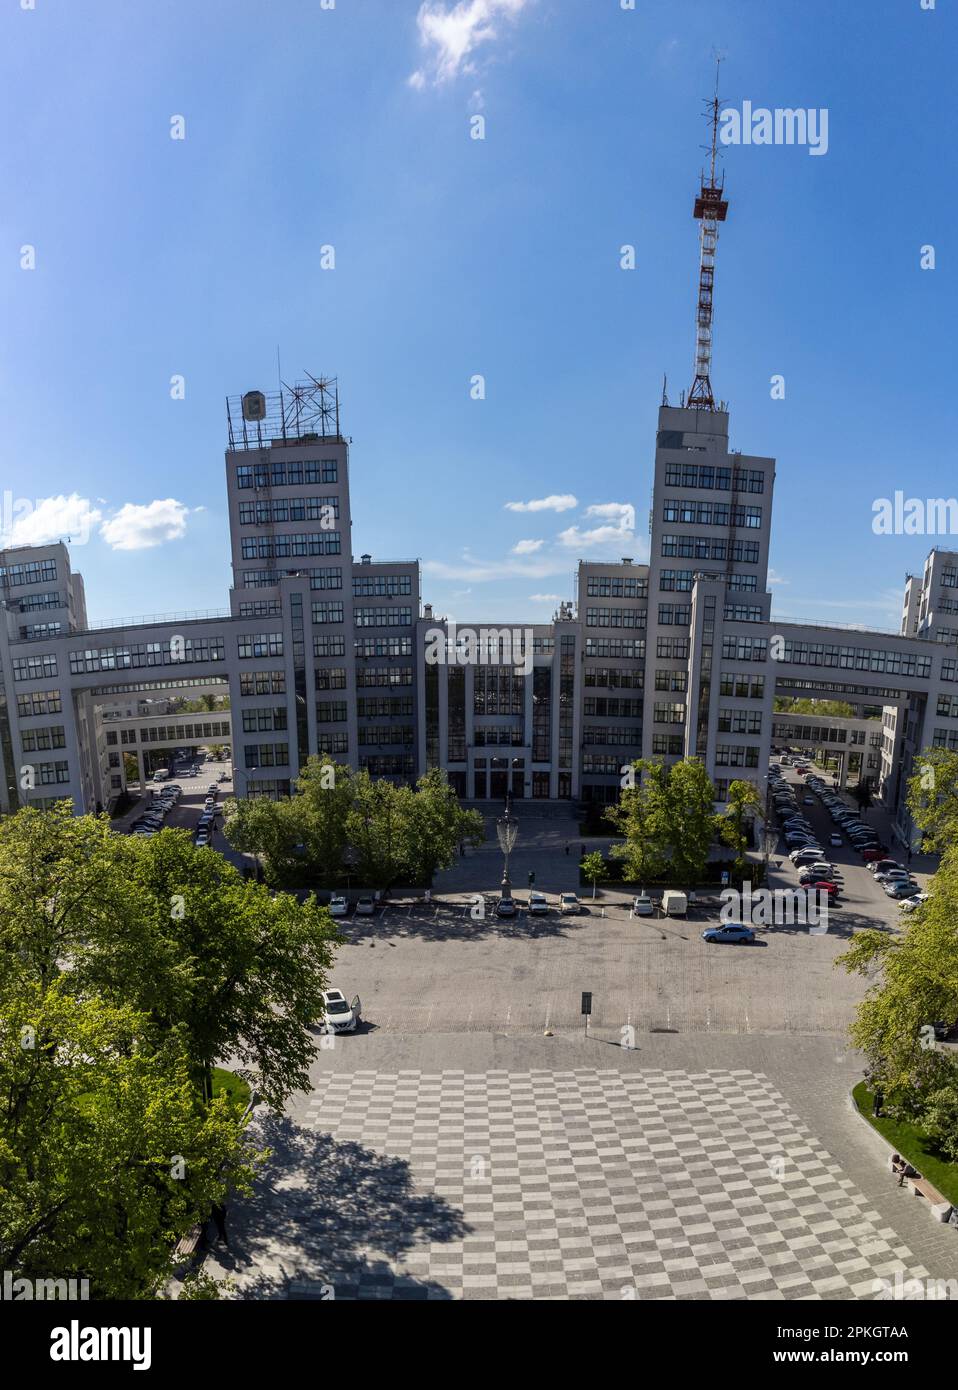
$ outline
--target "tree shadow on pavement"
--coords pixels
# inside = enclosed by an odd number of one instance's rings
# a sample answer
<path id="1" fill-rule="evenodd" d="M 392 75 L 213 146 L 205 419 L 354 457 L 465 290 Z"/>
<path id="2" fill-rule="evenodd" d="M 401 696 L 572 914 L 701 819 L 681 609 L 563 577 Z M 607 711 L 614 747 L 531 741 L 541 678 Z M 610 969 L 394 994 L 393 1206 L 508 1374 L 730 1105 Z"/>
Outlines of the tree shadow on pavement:
<path id="1" fill-rule="evenodd" d="M 441 1285 L 415 1277 L 401 1267 L 405 1254 L 416 1247 L 463 1240 L 472 1231 L 459 1211 L 434 1192 L 417 1192 L 409 1163 L 400 1158 L 380 1153 L 352 1141 L 337 1142 L 330 1134 L 302 1127 L 286 1115 L 264 1114 L 257 1125 L 255 1139 L 271 1153 L 256 1176 L 253 1199 L 236 1199 L 230 1206 L 229 1246 L 213 1246 L 211 1274 L 233 1276 L 236 1297 L 247 1299 L 323 1298 L 322 1286 L 332 1289 L 334 1299 L 418 1300 L 452 1298 Z"/>
<path id="2" fill-rule="evenodd" d="M 497 936 L 511 936 L 531 939 L 538 936 L 566 936 L 589 925 L 590 916 L 584 912 L 578 916 L 552 914 L 530 918 L 524 911 L 513 918 L 497 918 L 493 909 L 488 909 L 483 918 L 474 918 L 460 905 L 433 905 L 412 913 L 402 907 L 393 907 L 374 918 L 349 918 L 337 924 L 347 945 L 368 945 L 401 936 L 418 938 L 432 942 L 451 940 L 468 941 L 482 941 Z"/>

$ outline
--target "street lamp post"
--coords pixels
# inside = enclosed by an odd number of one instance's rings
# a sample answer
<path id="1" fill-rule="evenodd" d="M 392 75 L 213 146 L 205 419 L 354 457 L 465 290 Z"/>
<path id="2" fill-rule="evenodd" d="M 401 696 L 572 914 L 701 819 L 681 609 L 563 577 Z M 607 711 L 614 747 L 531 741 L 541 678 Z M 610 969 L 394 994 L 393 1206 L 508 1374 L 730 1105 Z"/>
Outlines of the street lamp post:
<path id="1" fill-rule="evenodd" d="M 234 782 L 235 780 L 235 773 L 240 772 L 246 779 L 246 795 L 245 799 L 249 799 L 249 780 L 252 774 L 259 769 L 255 767 L 244 769 L 237 766 L 234 769 Z M 254 858 L 256 869 L 256 879 L 258 883 L 261 879 L 262 871 L 259 853 L 254 851 Z"/>
<path id="2" fill-rule="evenodd" d="M 504 856 L 504 866 L 501 884 L 501 897 L 507 900 L 511 899 L 511 886 L 509 878 L 509 858 L 518 836 L 518 822 L 512 817 L 510 799 L 507 795 L 504 815 L 496 820 L 496 831 L 499 844 Z"/>
<path id="3" fill-rule="evenodd" d="M 764 886 L 768 885 L 769 858 L 778 841 L 778 830 L 772 825 L 771 814 L 771 789 L 767 775 L 765 781 L 766 785 L 765 810 L 762 832 L 763 864 L 764 870 Z"/>

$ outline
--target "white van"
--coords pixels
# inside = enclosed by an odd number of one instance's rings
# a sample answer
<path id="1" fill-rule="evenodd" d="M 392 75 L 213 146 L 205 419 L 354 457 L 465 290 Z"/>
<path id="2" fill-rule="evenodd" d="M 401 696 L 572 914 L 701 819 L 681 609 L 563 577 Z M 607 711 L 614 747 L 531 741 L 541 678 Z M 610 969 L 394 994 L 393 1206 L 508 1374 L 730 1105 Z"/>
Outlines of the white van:
<path id="1" fill-rule="evenodd" d="M 661 904 L 663 914 L 669 916 L 685 916 L 688 908 L 688 897 L 686 893 L 678 890 L 668 890 L 663 893 Z"/>
<path id="2" fill-rule="evenodd" d="M 157 769 L 153 775 L 153 780 L 157 782 L 167 781 L 170 775 L 169 770 L 163 769 Z"/>

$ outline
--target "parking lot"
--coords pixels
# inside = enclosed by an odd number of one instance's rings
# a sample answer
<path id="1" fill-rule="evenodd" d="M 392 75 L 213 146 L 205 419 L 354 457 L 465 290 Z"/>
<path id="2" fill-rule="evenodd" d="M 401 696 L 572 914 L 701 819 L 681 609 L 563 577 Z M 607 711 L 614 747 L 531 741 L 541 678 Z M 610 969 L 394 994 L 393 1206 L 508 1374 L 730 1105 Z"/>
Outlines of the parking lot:
<path id="1" fill-rule="evenodd" d="M 843 834 L 841 845 L 833 846 L 828 842 L 837 827 L 819 798 L 806 791 L 803 778 L 790 767 L 781 768 L 785 782 L 795 791 L 801 812 L 805 814 L 825 853 L 825 859 L 833 863 L 835 868 L 834 880 L 841 891 L 838 898 L 830 908 L 830 915 L 850 929 L 872 926 L 894 930 L 907 921 L 907 914 L 901 912 L 899 905 L 885 894 L 858 852 Z M 786 843 L 781 839 L 770 863 L 770 888 L 781 889 L 798 887 L 799 871 L 789 862 Z M 926 888 L 930 875 L 926 868 L 911 867 L 922 891 Z M 890 857 L 904 863 L 905 859 L 900 846 L 888 846 Z M 878 811 L 865 811 L 865 824 L 878 820 Z M 847 796 L 843 798 L 853 810 L 853 800 Z M 812 804 L 804 804 L 809 795 Z"/>

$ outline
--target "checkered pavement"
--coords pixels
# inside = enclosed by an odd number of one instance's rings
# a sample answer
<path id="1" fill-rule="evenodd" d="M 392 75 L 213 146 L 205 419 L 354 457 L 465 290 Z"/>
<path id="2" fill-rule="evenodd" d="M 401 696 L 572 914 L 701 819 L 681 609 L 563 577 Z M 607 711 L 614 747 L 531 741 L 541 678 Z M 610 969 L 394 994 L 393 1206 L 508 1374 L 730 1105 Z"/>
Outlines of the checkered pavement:
<path id="1" fill-rule="evenodd" d="M 686 1071 L 538 1070 L 522 1073 L 341 1072 L 325 1076 L 294 1118 L 300 1128 L 329 1138 L 333 1149 L 398 1163 L 410 1185 L 396 1192 L 397 1203 L 429 1198 L 456 1215 L 456 1224 L 393 1244 L 374 1226 L 381 1246 L 357 1247 L 351 1268 L 330 1265 L 328 1240 L 335 1237 L 321 1214 L 272 1268 L 284 1274 L 283 1288 L 265 1296 L 365 1298 L 874 1299 L 877 1278 L 928 1275 L 764 1076 L 745 1070 Z M 271 1202 L 285 1201 L 278 1184 L 255 1200 L 248 1217 L 268 1234 Z M 240 1269 L 233 1271 L 239 1297 L 254 1297 Z M 282 1185 L 297 1187 L 295 1172 Z"/>

